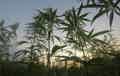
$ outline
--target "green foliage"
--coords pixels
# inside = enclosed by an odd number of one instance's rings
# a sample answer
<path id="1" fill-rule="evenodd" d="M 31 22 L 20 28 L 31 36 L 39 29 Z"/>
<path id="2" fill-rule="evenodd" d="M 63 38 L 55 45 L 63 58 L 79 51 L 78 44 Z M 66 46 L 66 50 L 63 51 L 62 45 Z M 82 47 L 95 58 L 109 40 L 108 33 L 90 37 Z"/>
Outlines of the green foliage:
<path id="1" fill-rule="evenodd" d="M 48 76 L 47 73 L 47 67 L 42 64 L 33 64 L 31 65 L 31 69 L 30 71 L 28 67 L 29 63 L 12 62 L 1 62 L 0 65 L 0 75 L 3 76 L 27 76 L 27 75 L 32 76 Z M 120 70 L 119 72 L 120 65 L 115 63 L 113 62 L 115 61 L 107 62 L 109 61 L 104 61 L 104 59 L 102 58 L 95 58 L 97 59 L 93 59 L 88 62 L 92 62 L 89 64 L 88 65 L 88 75 L 86 76 L 100 76 L 98 75 L 105 76 L 103 75 L 108 76 L 119 76 L 120 74 L 119 75 Z M 85 68 L 84 66 L 79 67 L 81 68 L 72 66 L 70 68 L 69 67 L 66 75 L 65 71 L 66 72 L 64 67 L 60 68 L 56 67 L 51 68 L 50 71 L 50 76 L 66 76 L 64 75 L 70 76 L 74 76 L 74 75 L 78 76 L 82 76 L 86 75 Z M 56 74 L 53 73 L 56 72 Z M 114 59 L 116 59 L 115 57 Z"/>
<path id="2" fill-rule="evenodd" d="M 105 14 L 108 16 L 109 16 L 109 24 L 111 29 L 113 23 L 114 17 L 115 14 L 119 16 L 120 16 L 120 7 L 119 6 L 120 0 L 87 0 L 87 4 L 83 5 L 83 8 L 97 8 L 98 10 L 97 15 L 96 13 L 92 20 L 92 23 L 97 19 Z"/>
<path id="3" fill-rule="evenodd" d="M 67 46 L 65 45 L 61 46 L 55 45 L 54 47 L 53 45 L 51 56 L 55 54 L 59 49 L 63 49 L 63 48 Z"/>
<path id="4" fill-rule="evenodd" d="M 4 25 L 5 21 L 3 19 L 0 23 L 0 60 L 9 60 L 10 53 L 9 52 L 12 45 L 11 46 L 11 41 L 16 38 L 17 35 L 16 32 L 19 26 L 19 24 L 18 23 L 11 25 L 6 26 Z"/>

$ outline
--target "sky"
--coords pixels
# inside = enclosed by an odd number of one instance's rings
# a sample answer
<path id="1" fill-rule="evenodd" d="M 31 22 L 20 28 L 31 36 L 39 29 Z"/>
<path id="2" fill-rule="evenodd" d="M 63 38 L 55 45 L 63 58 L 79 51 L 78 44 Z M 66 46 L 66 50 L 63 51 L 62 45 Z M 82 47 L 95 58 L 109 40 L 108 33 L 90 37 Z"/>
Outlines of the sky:
<path id="1" fill-rule="evenodd" d="M 23 24 L 31 21 L 32 17 L 36 12 L 37 9 L 41 9 L 50 7 L 57 8 L 60 10 L 58 11 L 64 10 L 73 6 L 75 6 L 79 4 L 74 0 L 0 0 L 0 19 L 6 19 L 4 20 L 8 23 L 20 22 L 19 23 Z"/>
<path id="2" fill-rule="evenodd" d="M 32 17 L 38 12 L 35 10 L 40 9 L 46 8 L 50 7 L 57 8 L 59 9 L 59 12 L 63 12 L 65 10 L 70 8 L 74 6 L 79 6 L 79 2 L 78 4 L 77 0 L 0 0 L 0 20 L 4 19 L 6 22 L 6 24 L 12 24 L 16 22 L 20 23 L 20 28 L 19 32 L 24 33 L 23 28 L 23 26 L 26 26 L 24 25 L 32 21 Z M 99 29 L 98 28 L 102 30 L 104 29 L 108 29 L 108 22 L 106 17 L 101 17 L 103 18 L 99 18 L 94 24 L 98 27 L 95 28 Z M 112 28 L 115 30 L 115 31 L 118 37 L 119 34 L 120 36 L 120 29 L 119 31 L 120 25 L 119 27 L 120 23 L 120 20 L 119 22 L 120 18 L 116 16 L 115 15 L 115 19 L 113 25 L 116 26 Z"/>
<path id="3" fill-rule="evenodd" d="M 9 25 L 17 22 L 21 24 L 20 25 L 18 32 L 19 36 L 18 38 L 20 38 L 17 40 L 22 40 L 25 32 L 23 29 L 24 29 L 25 26 L 26 28 L 26 24 L 31 22 L 32 21 L 32 17 L 37 13 L 37 9 L 41 9 L 48 8 L 50 7 L 59 9 L 58 12 L 62 12 L 66 9 L 73 7 L 71 6 L 76 6 L 80 3 L 76 3 L 78 2 L 74 0 L 0 0 L 0 20 L 4 19 L 5 21 L 5 25 Z"/>

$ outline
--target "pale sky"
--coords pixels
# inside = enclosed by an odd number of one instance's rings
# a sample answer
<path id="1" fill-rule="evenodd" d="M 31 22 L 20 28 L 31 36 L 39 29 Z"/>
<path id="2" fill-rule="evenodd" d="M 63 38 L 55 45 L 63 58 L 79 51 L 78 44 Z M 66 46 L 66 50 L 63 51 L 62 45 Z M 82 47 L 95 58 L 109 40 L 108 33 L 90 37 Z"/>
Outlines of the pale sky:
<path id="1" fill-rule="evenodd" d="M 31 20 L 33 15 L 35 14 L 37 9 L 41 9 L 50 7 L 57 8 L 60 10 L 58 11 L 62 11 L 73 6 L 77 6 L 79 4 L 74 0 L 0 0 L 0 19 L 5 19 L 8 23 L 12 23 L 17 22 L 24 24 L 25 22 L 25 24 Z"/>

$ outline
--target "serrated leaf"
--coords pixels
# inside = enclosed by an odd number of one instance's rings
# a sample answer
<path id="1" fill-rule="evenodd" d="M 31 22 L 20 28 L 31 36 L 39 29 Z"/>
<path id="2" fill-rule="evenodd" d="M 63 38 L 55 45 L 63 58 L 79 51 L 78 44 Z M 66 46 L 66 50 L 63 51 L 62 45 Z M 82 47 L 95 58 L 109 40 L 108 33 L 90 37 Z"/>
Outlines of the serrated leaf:
<path id="1" fill-rule="evenodd" d="M 16 44 L 21 45 L 29 42 L 26 41 L 21 41 Z"/>
<path id="2" fill-rule="evenodd" d="M 104 7 L 104 5 L 100 5 L 94 4 L 89 4 L 87 5 L 83 5 L 82 9 L 83 8 L 99 8 Z"/>
<path id="3" fill-rule="evenodd" d="M 78 9 L 77 15 L 80 15 L 81 11 L 82 11 L 83 3 L 81 3 L 80 7 Z"/>
<path id="4" fill-rule="evenodd" d="M 55 45 L 54 47 L 53 45 L 51 56 L 57 52 L 59 50 L 67 46 L 65 45 L 61 46 Z"/>
<path id="5" fill-rule="evenodd" d="M 90 13 L 86 13 L 80 16 L 81 17 L 85 17 Z"/>
<path id="6" fill-rule="evenodd" d="M 59 41 L 61 40 L 60 37 L 59 37 L 55 35 L 54 37 Z"/>
<path id="7" fill-rule="evenodd" d="M 120 0 L 117 0 L 115 4 L 114 5 L 115 8 L 120 2 Z"/>
<path id="8" fill-rule="evenodd" d="M 94 30 L 94 28 L 89 32 L 88 37 L 89 37 L 93 34 Z"/>
<path id="9" fill-rule="evenodd" d="M 119 17 L 120 15 L 120 9 L 119 11 L 115 10 L 115 12 Z"/>
<path id="10" fill-rule="evenodd" d="M 106 31 L 101 31 L 96 33 L 91 36 L 92 38 L 97 36 L 105 34 L 109 32 L 108 30 L 104 30 Z"/>
<path id="11" fill-rule="evenodd" d="M 114 14 L 112 10 L 109 17 L 109 21 L 110 29 L 110 31 L 113 23 L 113 20 Z"/>
<path id="12" fill-rule="evenodd" d="M 104 10 L 102 11 L 97 13 L 93 18 L 91 23 L 93 23 L 96 19 L 105 14 L 108 10 Z"/>
<path id="13" fill-rule="evenodd" d="M 108 43 L 102 40 L 94 38 L 94 43 L 99 43 L 97 42 L 108 45 Z"/>

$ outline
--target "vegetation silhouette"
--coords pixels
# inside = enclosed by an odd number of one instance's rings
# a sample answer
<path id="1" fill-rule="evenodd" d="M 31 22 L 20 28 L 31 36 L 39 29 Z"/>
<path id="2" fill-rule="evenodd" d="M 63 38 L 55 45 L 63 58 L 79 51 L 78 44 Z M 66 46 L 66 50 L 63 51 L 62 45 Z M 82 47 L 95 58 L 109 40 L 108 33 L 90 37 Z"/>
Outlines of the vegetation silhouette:
<path id="1" fill-rule="evenodd" d="M 4 25 L 4 21 L 3 19 L 0 23 L 0 76 L 119 76 L 120 74 L 120 50 L 119 46 L 120 46 L 115 44 L 120 42 L 113 42 L 115 41 L 112 36 L 111 31 L 112 26 L 115 14 L 119 16 L 120 14 L 120 8 L 119 6 L 120 0 L 79 0 L 80 5 L 81 6 L 77 8 L 73 7 L 70 9 L 61 14 L 58 14 L 58 9 L 48 8 L 46 8 L 42 10 L 41 9 L 37 10 L 37 15 L 33 16 L 33 21 L 27 24 L 28 25 L 30 26 L 26 27 L 27 33 L 25 37 L 27 39 L 18 42 L 17 39 L 17 31 L 19 27 L 19 24 L 17 23 L 8 26 Z M 97 32 L 94 29 L 92 25 L 95 21 L 97 19 L 103 16 L 105 13 L 109 18 L 109 23 L 110 29 Z M 94 15 L 91 20 L 88 16 L 90 15 L 89 10 L 88 12 L 84 12 L 84 10 L 86 10 L 90 8 L 96 8 L 92 10 L 96 10 L 99 12 L 94 13 Z M 12 49 L 12 54 L 14 50 L 17 51 L 13 54 L 15 55 L 11 54 L 11 48 L 15 45 L 23 47 L 19 49 L 13 50 Z M 90 24 L 93 28 L 90 30 L 84 28 L 88 26 L 89 26 L 89 22 Z M 12 42 L 13 41 L 18 44 L 11 44 Z"/>

